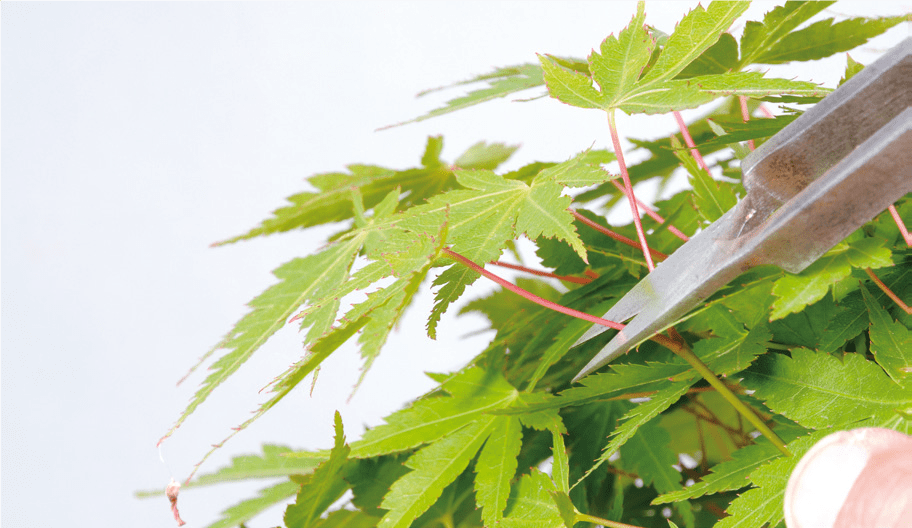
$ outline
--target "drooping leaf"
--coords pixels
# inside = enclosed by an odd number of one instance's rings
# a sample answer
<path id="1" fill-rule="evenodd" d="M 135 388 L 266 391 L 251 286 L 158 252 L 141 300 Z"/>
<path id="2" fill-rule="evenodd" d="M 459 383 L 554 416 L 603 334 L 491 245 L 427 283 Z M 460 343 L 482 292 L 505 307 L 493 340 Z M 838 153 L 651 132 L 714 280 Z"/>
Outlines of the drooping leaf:
<path id="1" fill-rule="evenodd" d="M 482 449 L 475 467 L 477 475 L 475 481 L 476 503 L 482 510 L 482 517 L 486 526 L 496 526 L 502 518 L 510 492 L 510 485 L 517 468 L 517 457 L 521 447 L 522 433 L 519 419 L 512 416 L 498 416 L 491 426 L 490 435 Z"/>
<path id="2" fill-rule="evenodd" d="M 832 18 L 819 21 L 803 29 L 792 32 L 781 39 L 753 60 L 754 63 L 769 64 L 779 64 L 795 61 L 808 61 L 821 59 L 839 52 L 848 51 L 867 42 L 871 38 L 881 34 L 890 28 L 909 19 L 907 15 L 872 19 L 861 17 L 848 19 L 834 24 Z"/>
<path id="3" fill-rule="evenodd" d="M 408 526 L 434 503 L 444 490 L 468 465 L 491 433 L 495 419 L 492 415 L 481 418 L 421 449 L 406 462 L 406 466 L 414 470 L 395 482 L 380 507 L 388 511 L 377 526 L 383 528 L 393 527 L 403 528 Z"/>
<path id="4" fill-rule="evenodd" d="M 861 290 L 871 323 L 869 334 L 871 342 L 871 350 L 877 362 L 895 382 L 907 386 L 912 372 L 912 331 L 893 319 L 869 292 L 863 284 Z"/>
<path id="5" fill-rule="evenodd" d="M 294 504 L 288 506 L 285 511 L 284 520 L 287 528 L 308 528 L 316 525 L 318 520 L 325 510 L 337 500 L 349 488 L 349 484 L 343 479 L 346 461 L 350 449 L 345 442 L 341 417 L 337 410 L 334 418 L 335 442 L 328 459 L 324 462 L 310 475 L 304 478 L 303 484 Z"/>
<path id="6" fill-rule="evenodd" d="M 220 519 L 205 528 L 233 528 L 243 524 L 266 510 L 295 496 L 301 485 L 292 481 L 285 481 L 259 491 L 256 497 L 247 499 L 223 511 Z"/>
<path id="7" fill-rule="evenodd" d="M 280 281 L 249 303 L 252 309 L 213 350 L 222 349 L 228 351 L 210 367 L 211 373 L 206 379 L 178 420 L 164 436 L 168 436 L 225 380 L 239 369 L 241 365 L 285 323 L 295 310 L 309 299 L 324 295 L 348 278 L 348 272 L 364 240 L 362 235 L 334 245 L 316 254 L 303 258 L 296 258 L 273 271 Z M 335 314 L 333 305 L 325 311 L 333 311 L 328 318 L 321 312 L 310 319 L 311 325 L 309 336 L 313 338 L 327 331 Z"/>
<path id="8" fill-rule="evenodd" d="M 766 138 L 774 135 L 787 125 L 799 117 L 795 115 L 781 115 L 770 119 L 752 119 L 746 122 L 729 122 L 713 121 L 723 128 L 726 135 L 704 141 L 699 146 L 701 152 L 710 147 L 723 144 Z"/>
<path id="9" fill-rule="evenodd" d="M 779 319 L 821 299 L 834 284 L 848 277 L 853 267 L 866 268 L 881 268 L 892 264 L 891 251 L 885 247 L 885 241 L 878 238 L 862 238 L 847 242 L 841 242 L 800 273 L 796 274 L 787 274 L 776 282 L 772 292 L 777 298 L 773 305 L 771 320 Z"/>
<path id="10" fill-rule="evenodd" d="M 856 421 L 861 417 L 870 418 L 873 426 L 888 427 L 897 423 L 898 413 L 912 409 L 912 388 L 903 388 L 888 378 L 878 365 L 857 354 L 845 354 L 841 361 L 831 355 L 804 349 L 794 349 L 791 357 L 781 354 L 767 354 L 745 372 L 743 385 L 755 391 L 754 396 L 762 400 L 773 410 L 806 427 L 817 429 L 844 426 Z M 907 424 L 901 429 L 911 429 Z"/>

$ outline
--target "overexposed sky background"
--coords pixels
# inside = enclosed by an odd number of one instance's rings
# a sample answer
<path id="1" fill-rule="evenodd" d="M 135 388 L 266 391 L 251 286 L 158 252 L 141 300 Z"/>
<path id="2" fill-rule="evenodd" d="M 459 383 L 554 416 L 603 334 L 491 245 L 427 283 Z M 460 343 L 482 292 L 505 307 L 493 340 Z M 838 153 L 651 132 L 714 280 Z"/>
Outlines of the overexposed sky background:
<path id="1" fill-rule="evenodd" d="M 164 487 L 172 474 L 182 481 L 202 455 L 267 398 L 256 391 L 304 353 L 296 327 L 283 329 L 205 403 L 164 446 L 165 467 L 154 444 L 178 416 L 206 373 L 199 372 L 178 389 L 174 382 L 246 312 L 245 303 L 274 282 L 270 271 L 287 260 L 312 252 L 331 229 L 314 229 L 213 249 L 208 244 L 242 232 L 259 223 L 289 195 L 306 189 L 305 177 L 359 162 L 402 168 L 417 166 L 427 135 L 443 134 L 449 160 L 480 139 L 522 145 L 507 170 L 534 160 L 561 161 L 593 144 L 604 149 L 610 142 L 603 115 L 543 99 L 528 103 L 495 102 L 431 120 L 377 133 L 376 128 L 424 114 L 461 90 L 415 100 L 416 92 L 490 71 L 494 67 L 534 61 L 536 52 L 583 57 L 607 35 L 624 27 L 635 10 L 634 2 L 33 3 L 4 1 L 0 7 L 2 66 L 2 382 L 2 525 L 9 527 L 107 526 L 174 527 L 166 498 L 135 500 L 134 490 Z M 302 388 L 211 457 L 201 472 L 212 472 L 236 455 L 257 452 L 264 441 L 312 449 L 330 446 L 333 411 L 341 411 L 349 440 L 433 385 L 421 372 L 456 370 L 483 348 L 491 334 L 463 337 L 485 326 L 483 319 L 447 313 L 436 343 L 422 333 L 432 300 L 427 285 L 354 397 L 347 401 L 361 365 L 354 345 L 345 346 L 326 362 L 312 397 Z M 186 490 L 179 502 L 188 526 L 205 527 L 224 509 L 269 483 Z M 771 74 L 836 85 L 846 61 L 843 56 L 796 68 L 771 68 Z M 819 17 L 910 13 L 912 3 L 900 2 L 840 2 Z M 621 135 L 654 139 L 674 130 L 670 118 L 620 118 Z M 667 32 L 695 2 L 649 2 L 646 21 Z M 911 32 L 905 23 L 851 55 L 866 64 Z M 278 508 L 248 524 L 252 528 L 281 524 Z M 774 3 L 758 1 L 741 21 L 760 18 Z M 474 297 L 491 289 L 479 282 Z"/>

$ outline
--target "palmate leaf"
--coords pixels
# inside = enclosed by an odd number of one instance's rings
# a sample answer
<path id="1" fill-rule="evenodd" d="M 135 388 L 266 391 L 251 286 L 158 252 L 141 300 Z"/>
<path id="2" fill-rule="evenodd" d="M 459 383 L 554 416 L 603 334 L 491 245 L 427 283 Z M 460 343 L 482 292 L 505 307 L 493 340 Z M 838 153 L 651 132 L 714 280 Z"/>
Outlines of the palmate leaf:
<path id="1" fill-rule="evenodd" d="M 791 357 L 780 354 L 767 354 L 744 373 L 743 385 L 755 391 L 754 396 L 762 400 L 773 410 L 806 427 L 818 429 L 847 426 L 863 417 L 870 418 L 871 426 L 893 428 L 908 433 L 912 427 L 899 413 L 908 411 L 912 406 L 912 388 L 904 388 L 890 380 L 878 365 L 857 354 L 848 353 L 840 360 L 828 354 L 804 349 L 794 349 Z"/>
<path id="2" fill-rule="evenodd" d="M 478 419 L 487 412 L 509 406 L 517 397 L 517 391 L 500 376 L 473 366 L 457 374 L 443 383 L 440 388 L 450 396 L 430 397 L 418 400 L 409 407 L 386 417 L 386 424 L 366 431 L 362 439 L 352 445 L 352 457 L 362 458 L 403 451 L 446 436 Z"/>
<path id="3" fill-rule="evenodd" d="M 273 211 L 273 216 L 246 233 L 218 243 L 222 245 L 256 237 L 350 219 L 354 217 L 351 201 L 351 188 L 358 188 L 363 198 L 365 209 L 371 209 L 390 193 L 396 191 L 403 208 L 422 203 L 429 197 L 455 187 L 456 181 L 453 172 L 455 167 L 467 169 L 493 169 L 508 159 L 518 147 L 496 143 L 490 144 L 482 142 L 475 144 L 457 158 L 453 165 L 443 162 L 439 157 L 443 144 L 442 136 L 430 136 L 422 158 L 422 166 L 403 170 L 395 170 L 373 165 L 354 164 L 347 166 L 349 173 L 337 172 L 317 174 L 308 178 L 308 182 L 316 188 L 318 192 L 302 192 L 286 198 L 292 204 Z"/>
<path id="4" fill-rule="evenodd" d="M 345 442 L 341 417 L 337 410 L 334 417 L 335 439 L 334 446 L 330 452 L 328 460 L 324 461 L 314 472 L 303 479 L 301 489 L 297 496 L 295 503 L 287 507 L 284 516 L 284 521 L 287 528 L 308 528 L 315 526 L 322 513 L 348 489 L 349 485 L 343 478 L 346 463 L 350 448 Z"/>
<path id="5" fill-rule="evenodd" d="M 524 475 L 512 489 L 505 514 L 499 526 L 505 528 L 559 528 L 566 525 L 551 494 L 558 491 L 549 476 L 534 468 L 529 474 Z"/>
<path id="6" fill-rule="evenodd" d="M 589 75 L 566 68 L 559 61 L 547 56 L 539 56 L 550 96 L 573 106 L 606 110 L 619 109 L 627 113 L 661 113 L 700 106 L 721 95 L 742 95 L 761 97 L 778 94 L 821 95 L 827 91 L 809 83 L 779 79 L 766 79 L 756 72 L 731 72 L 680 79 L 676 77 L 719 40 L 720 36 L 748 6 L 742 2 L 717 2 L 710 3 L 706 10 L 699 6 L 684 17 L 673 34 L 669 36 L 657 60 L 649 67 L 649 61 L 656 43 L 654 37 L 642 28 L 645 17 L 643 3 L 639 4 L 637 13 L 617 38 L 609 37 L 603 42 L 599 53 L 593 52 L 589 57 Z"/>
<path id="7" fill-rule="evenodd" d="M 891 252 L 886 246 L 886 241 L 879 238 L 850 238 L 838 244 L 799 274 L 787 274 L 776 282 L 772 292 L 777 298 L 773 305 L 771 320 L 780 319 L 786 315 L 796 312 L 821 299 L 833 285 L 849 276 L 853 267 L 862 268 L 881 268 L 892 264 Z"/>
<path id="8" fill-rule="evenodd" d="M 895 382 L 907 386 L 912 372 L 912 331 L 893 319 L 889 314 L 869 292 L 863 284 L 861 290 L 871 323 L 869 334 L 871 342 L 871 350 L 877 362 Z"/>
<path id="9" fill-rule="evenodd" d="M 253 310 L 242 318 L 220 344 L 202 358 L 200 363 L 216 350 L 223 349 L 228 351 L 210 367 L 211 373 L 173 426 L 162 438 L 168 437 L 212 392 L 221 383 L 239 369 L 246 360 L 277 331 L 283 326 L 296 309 L 310 299 L 326 295 L 348 278 L 348 272 L 361 247 L 366 235 L 362 234 L 332 246 L 316 254 L 303 258 L 297 258 L 283 265 L 273 272 L 281 281 L 268 289 L 249 303 Z M 328 330 L 334 316 L 334 310 L 330 317 L 322 316 L 324 312 L 311 319 L 312 327 L 307 337 L 312 338 Z"/>
<path id="10" fill-rule="evenodd" d="M 533 239 L 543 236 L 566 241 L 585 261 L 586 251 L 573 223 L 573 217 L 567 209 L 572 201 L 569 196 L 560 196 L 564 187 L 554 180 L 569 181 L 581 177 L 592 181 L 591 174 L 599 168 L 571 159 L 574 169 L 566 171 L 553 168 L 539 173 L 530 184 L 517 180 L 510 180 L 487 170 L 457 171 L 457 181 L 467 189 L 450 191 L 434 197 L 425 205 L 411 208 L 400 218 L 396 218 L 396 225 L 414 232 L 436 232 L 445 224 L 448 231 L 446 241 L 454 251 L 477 263 L 484 263 L 498 258 L 508 242 L 523 234 Z M 442 273 L 433 283 L 440 287 L 428 324 L 429 336 L 435 337 L 436 324 L 447 307 L 461 295 L 465 288 L 481 275 L 463 265 L 455 265 Z M 612 177 L 606 172 L 602 171 L 606 180 Z"/>
<path id="11" fill-rule="evenodd" d="M 466 468 L 491 433 L 497 417 L 485 416 L 421 449 L 406 462 L 406 466 L 414 470 L 395 482 L 381 504 L 381 508 L 389 510 L 377 526 L 384 528 L 390 527 L 403 528 L 411 525 L 412 521 L 427 510 L 441 494 L 444 488 L 456 479 Z"/>
<path id="12" fill-rule="evenodd" d="M 750 474 L 750 480 L 759 487 L 745 492 L 733 501 L 727 510 L 729 515 L 716 524 L 714 528 L 761 528 L 767 524 L 771 527 L 775 526 L 783 519 L 783 498 L 788 478 L 804 454 L 817 442 L 833 430 L 816 432 L 786 444 L 793 457 L 780 456 L 756 469 Z"/>
<path id="13" fill-rule="evenodd" d="M 712 467 L 712 471 L 697 482 L 683 489 L 663 494 L 653 500 L 653 504 L 673 503 L 681 500 L 694 499 L 705 495 L 740 489 L 752 484 L 748 477 L 755 469 L 783 455 L 774 445 L 764 438 L 759 438 L 756 443 L 737 450 L 732 453 L 731 458 Z M 777 431 L 781 438 L 787 442 L 793 439 L 795 435 L 785 435 L 781 432 Z"/>

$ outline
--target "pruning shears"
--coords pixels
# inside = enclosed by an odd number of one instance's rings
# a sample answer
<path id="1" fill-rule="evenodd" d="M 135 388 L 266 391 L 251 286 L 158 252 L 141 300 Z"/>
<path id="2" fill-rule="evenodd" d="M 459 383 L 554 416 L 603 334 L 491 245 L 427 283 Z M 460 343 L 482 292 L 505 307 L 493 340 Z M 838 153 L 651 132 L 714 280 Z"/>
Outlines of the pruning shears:
<path id="1" fill-rule="evenodd" d="M 742 181 L 747 194 L 738 204 L 663 261 L 612 307 L 602 318 L 619 322 L 633 318 L 573 379 L 580 379 L 654 335 L 675 324 L 693 308 L 743 272 L 758 265 L 775 265 L 797 274 L 869 220 L 912 190 L 912 38 L 908 38 L 843 84 L 745 158 L 742 163 Z M 607 330 L 605 326 L 594 325 L 573 346 L 580 345 Z"/>

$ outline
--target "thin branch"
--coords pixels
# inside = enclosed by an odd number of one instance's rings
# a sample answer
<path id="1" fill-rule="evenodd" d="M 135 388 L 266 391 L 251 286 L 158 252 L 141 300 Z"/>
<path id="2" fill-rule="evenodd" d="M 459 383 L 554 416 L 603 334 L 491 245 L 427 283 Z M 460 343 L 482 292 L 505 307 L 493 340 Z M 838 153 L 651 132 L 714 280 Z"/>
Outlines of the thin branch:
<path id="1" fill-rule="evenodd" d="M 643 209 L 646 213 L 648 215 L 660 224 L 665 224 L 665 219 L 648 206 L 638 199 L 634 197 L 638 206 Z M 688 236 L 669 223 L 666 227 L 670 232 L 685 242 L 689 240 Z M 626 196 L 626 189 L 615 180 L 611 180 L 611 183 Z"/>
<path id="2" fill-rule="evenodd" d="M 696 147 L 685 122 L 684 122 L 680 112 L 674 111 L 673 113 L 680 129 L 686 145 L 688 146 L 693 157 L 697 162 L 700 167 L 709 172 L 709 169 L 707 165 Z"/>
<path id="3" fill-rule="evenodd" d="M 638 211 L 637 206 L 627 168 L 625 163 L 615 122 L 614 115 L 614 110 L 608 112 L 608 122 L 616 157 L 619 164 L 621 175 L 623 180 L 631 210 L 635 227 L 646 262 L 647 267 L 650 272 L 654 270 L 654 265 L 652 259 L 642 226 Z"/>
<path id="4" fill-rule="evenodd" d="M 521 296 L 546 308 L 600 325 L 619 330 L 623 329 L 626 325 L 619 323 L 610 321 L 569 308 L 547 300 L 531 293 L 490 272 L 462 255 L 444 247 L 443 252 L 447 255 L 509 290 Z"/>
<path id="5" fill-rule="evenodd" d="M 793 456 L 784 443 L 755 412 L 736 396 L 731 391 L 693 352 L 687 344 L 677 333 L 673 328 L 669 328 L 669 333 L 677 339 L 673 342 L 679 343 L 677 347 L 670 349 L 690 364 L 711 386 L 758 430 L 764 436 L 780 450 L 785 456 Z"/>
<path id="6" fill-rule="evenodd" d="M 871 268 L 866 268 L 866 272 L 879 288 L 905 312 L 910 315 L 912 315 L 912 308 L 901 300 L 873 271 Z"/>
<path id="7" fill-rule="evenodd" d="M 684 359 L 725 399 L 781 451 L 788 456 L 791 456 L 783 441 L 765 424 L 755 412 L 734 395 L 731 391 L 693 352 L 687 344 L 674 329 L 670 327 L 669 332 L 672 337 L 657 333 L 649 338 Z M 519 295 L 544 307 L 573 317 L 618 330 L 625 328 L 624 324 L 608 320 L 569 308 L 542 298 L 531 293 L 488 271 L 464 256 L 445 247 L 442 252 L 505 288 Z"/>
<path id="8" fill-rule="evenodd" d="M 912 235 L 906 227 L 895 206 L 891 204 L 888 208 L 890 213 L 897 225 L 903 238 L 908 246 L 912 247 Z"/>
<path id="9" fill-rule="evenodd" d="M 747 97 L 742 95 L 743 96 L 739 96 L 739 99 L 743 122 L 748 123 L 750 116 L 747 104 Z M 753 139 L 748 140 L 748 146 L 751 151 L 755 150 L 755 144 Z"/>
<path id="10" fill-rule="evenodd" d="M 575 218 L 590 227 L 611 238 L 631 247 L 639 249 L 641 246 L 635 241 L 629 238 L 619 234 L 589 219 L 572 209 L 567 209 Z M 650 253 L 658 260 L 664 260 L 669 257 L 665 254 L 649 247 Z"/>
<path id="11" fill-rule="evenodd" d="M 558 279 L 564 281 L 580 284 L 588 284 L 592 282 L 593 278 L 586 277 L 564 276 L 545 271 L 532 269 L 524 266 L 498 261 L 491 261 L 490 264 L 528 273 L 533 275 Z"/>

